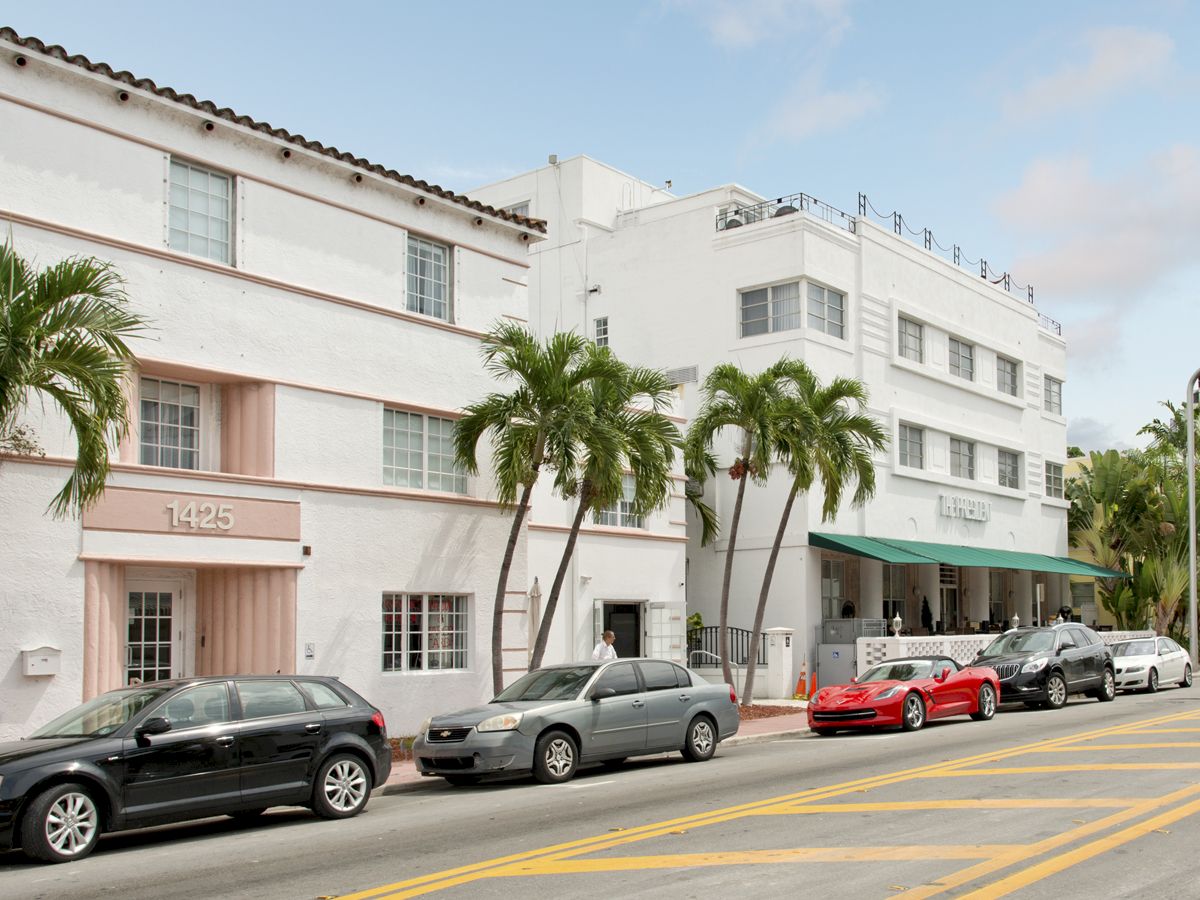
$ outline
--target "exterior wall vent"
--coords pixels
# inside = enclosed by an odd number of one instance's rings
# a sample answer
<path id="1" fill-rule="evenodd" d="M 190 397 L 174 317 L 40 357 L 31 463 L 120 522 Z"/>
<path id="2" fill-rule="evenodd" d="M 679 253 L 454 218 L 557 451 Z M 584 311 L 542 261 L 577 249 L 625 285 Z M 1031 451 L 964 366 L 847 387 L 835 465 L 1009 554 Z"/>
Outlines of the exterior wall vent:
<path id="1" fill-rule="evenodd" d="M 672 384 L 679 385 L 690 383 L 698 382 L 698 366 L 693 365 L 667 370 L 664 373 L 666 377 Z"/>

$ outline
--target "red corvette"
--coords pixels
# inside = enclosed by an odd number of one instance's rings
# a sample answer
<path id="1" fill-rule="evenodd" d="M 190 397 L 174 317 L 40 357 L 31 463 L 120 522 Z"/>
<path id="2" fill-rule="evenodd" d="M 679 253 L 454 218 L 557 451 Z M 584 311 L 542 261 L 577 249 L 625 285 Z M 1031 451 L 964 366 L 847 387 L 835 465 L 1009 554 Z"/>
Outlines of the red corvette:
<path id="1" fill-rule="evenodd" d="M 829 735 L 840 729 L 865 727 L 898 726 L 910 731 L 920 729 L 927 720 L 967 714 L 976 720 L 989 720 L 994 716 L 999 695 L 999 684 L 996 670 L 986 667 L 963 667 L 946 656 L 906 658 L 886 661 L 867 670 L 851 684 L 821 688 L 808 704 L 809 729 L 820 735 Z"/>

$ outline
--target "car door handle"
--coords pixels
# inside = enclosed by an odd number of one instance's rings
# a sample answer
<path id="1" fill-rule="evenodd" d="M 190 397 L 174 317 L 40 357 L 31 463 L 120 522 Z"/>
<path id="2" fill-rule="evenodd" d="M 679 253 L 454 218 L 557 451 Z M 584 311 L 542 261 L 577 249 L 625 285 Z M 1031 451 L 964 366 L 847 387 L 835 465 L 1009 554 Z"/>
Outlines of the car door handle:
<path id="1" fill-rule="evenodd" d="M 632 707 L 636 709 L 641 708 L 645 706 L 645 701 L 637 700 L 632 703 Z"/>
<path id="2" fill-rule="evenodd" d="M 322 726 L 318 723 L 313 723 L 305 726 L 305 731 L 310 734 L 315 734 L 320 732 Z"/>
<path id="3" fill-rule="evenodd" d="M 225 747 L 231 746 L 234 742 L 234 737 L 229 735 L 224 735 L 216 738 L 215 742 L 218 746 Z"/>
<path id="4" fill-rule="evenodd" d="M 690 695 L 679 695 L 679 700 L 682 702 L 689 702 L 691 699 Z"/>

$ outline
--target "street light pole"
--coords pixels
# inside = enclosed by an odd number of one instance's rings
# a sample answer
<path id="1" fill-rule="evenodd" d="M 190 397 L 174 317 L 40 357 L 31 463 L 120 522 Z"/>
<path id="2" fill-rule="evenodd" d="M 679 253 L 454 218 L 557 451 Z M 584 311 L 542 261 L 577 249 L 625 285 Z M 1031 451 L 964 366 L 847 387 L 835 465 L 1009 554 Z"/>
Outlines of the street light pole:
<path id="1" fill-rule="evenodd" d="M 1196 573 L 1197 561 L 1196 535 L 1195 434 L 1195 388 L 1200 375 L 1200 368 L 1188 380 L 1186 399 L 1187 435 L 1188 519 L 1189 569 L 1189 611 L 1188 615 L 1189 629 L 1189 653 L 1193 668 L 1198 668 L 1198 654 L 1200 650 L 1197 632 L 1197 577 Z"/>

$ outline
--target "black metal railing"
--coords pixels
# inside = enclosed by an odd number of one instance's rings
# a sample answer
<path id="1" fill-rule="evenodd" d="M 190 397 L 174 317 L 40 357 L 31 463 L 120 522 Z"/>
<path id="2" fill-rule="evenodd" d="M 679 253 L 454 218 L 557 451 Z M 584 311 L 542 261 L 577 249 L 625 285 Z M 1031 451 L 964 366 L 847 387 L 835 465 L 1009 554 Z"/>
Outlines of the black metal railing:
<path id="1" fill-rule="evenodd" d="M 716 219 L 716 231 L 725 231 L 769 219 L 778 218 L 800 212 L 814 216 L 854 234 L 856 218 L 818 199 L 803 193 L 798 193 L 751 205 L 721 210 Z"/>
<path id="2" fill-rule="evenodd" d="M 689 664 L 696 668 L 720 666 L 720 626 L 706 626 L 688 631 L 688 654 Z M 729 643 L 730 663 L 737 665 L 745 665 L 748 661 L 751 631 L 746 629 L 729 627 Z M 767 647 L 766 634 L 760 636 L 756 665 L 766 666 Z M 696 651 L 702 651 L 693 661 L 692 654 Z"/>

